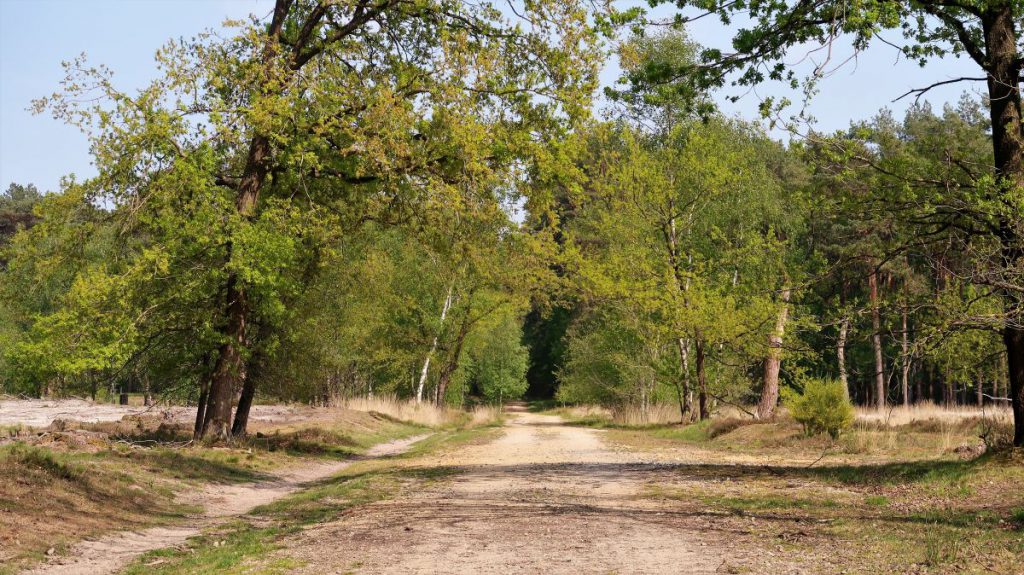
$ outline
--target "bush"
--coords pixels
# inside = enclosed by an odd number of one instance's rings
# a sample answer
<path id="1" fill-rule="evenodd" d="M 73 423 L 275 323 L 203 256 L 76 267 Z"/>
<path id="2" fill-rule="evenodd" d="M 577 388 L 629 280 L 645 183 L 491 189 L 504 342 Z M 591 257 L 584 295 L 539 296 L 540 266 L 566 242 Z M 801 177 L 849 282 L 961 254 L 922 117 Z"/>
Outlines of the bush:
<path id="1" fill-rule="evenodd" d="M 785 403 L 793 418 L 803 425 L 805 433 L 809 436 L 827 432 L 833 440 L 838 438 L 842 431 L 850 427 L 854 420 L 854 409 L 846 395 L 841 383 L 835 380 L 811 379 L 805 381 L 802 395 L 789 389 L 785 394 Z"/>

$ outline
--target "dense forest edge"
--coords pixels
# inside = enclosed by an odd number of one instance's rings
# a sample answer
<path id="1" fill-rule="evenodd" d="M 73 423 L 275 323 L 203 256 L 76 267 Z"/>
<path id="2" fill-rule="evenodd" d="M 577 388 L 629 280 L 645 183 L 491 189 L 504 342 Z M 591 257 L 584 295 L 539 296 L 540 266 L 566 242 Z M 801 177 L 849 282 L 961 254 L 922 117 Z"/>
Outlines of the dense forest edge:
<path id="1" fill-rule="evenodd" d="M 735 54 L 699 46 L 686 37 L 684 13 L 656 27 L 641 9 L 600 9 L 587 3 L 532 2 L 520 12 L 454 2 L 316 2 L 279 0 L 271 14 L 165 45 L 155 56 L 162 75 L 139 91 L 121 92 L 109 69 L 80 58 L 66 64 L 68 76 L 57 92 L 34 103 L 36 110 L 82 128 L 91 143 L 97 177 L 65 179 L 60 190 L 42 193 L 31 185 L 12 184 L 0 199 L 3 304 L 0 308 L 0 389 L 8 395 L 110 399 L 130 391 L 152 401 L 195 406 L 194 437 L 217 441 L 245 437 L 254 402 L 336 403 L 358 397 L 398 397 L 441 406 L 469 406 L 528 397 L 646 414 L 671 404 L 681 423 L 701 421 L 728 407 L 760 421 L 804 409 L 809 430 L 837 435 L 852 423 L 852 404 L 884 411 L 923 403 L 1011 411 L 1015 428 L 992 445 L 1024 445 L 1024 136 L 1021 129 L 1019 3 L 920 2 L 860 13 L 829 3 L 745 7 L 753 27 L 738 34 Z M 927 86 L 901 118 L 884 109 L 838 133 L 799 132 L 787 145 L 769 136 L 768 125 L 800 126 L 783 120 L 786 102 L 764 101 L 761 120 L 727 117 L 717 112 L 711 92 L 782 80 L 815 96 L 817 76 L 802 78 L 781 63 L 790 49 L 812 39 L 825 45 L 852 40 L 859 49 L 889 28 L 905 31 L 904 54 L 922 61 L 954 53 L 977 62 L 988 92 L 936 109 L 926 103 Z M 600 68 L 614 54 L 624 73 L 595 106 Z M 727 20 L 741 7 L 715 4 L 701 7 Z"/>

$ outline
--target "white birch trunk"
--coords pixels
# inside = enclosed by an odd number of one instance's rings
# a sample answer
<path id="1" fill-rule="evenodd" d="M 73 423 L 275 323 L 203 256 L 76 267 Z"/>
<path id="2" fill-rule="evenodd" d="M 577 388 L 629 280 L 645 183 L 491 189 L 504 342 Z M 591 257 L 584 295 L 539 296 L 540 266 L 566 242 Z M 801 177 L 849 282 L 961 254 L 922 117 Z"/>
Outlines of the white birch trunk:
<path id="1" fill-rule="evenodd" d="M 421 403 L 432 357 L 436 351 L 439 341 L 439 334 L 434 336 L 431 347 L 425 359 L 418 383 L 416 393 L 416 399 L 417 403 Z M 452 301 L 453 285 L 448 288 L 440 317 L 440 322 L 438 332 L 442 329 Z"/>
<path id="2" fill-rule="evenodd" d="M 849 399 L 850 395 L 848 381 L 848 375 L 845 356 L 847 339 L 850 322 L 849 318 L 845 314 L 840 323 L 839 334 L 837 342 L 837 354 L 839 377 L 845 396 Z"/>

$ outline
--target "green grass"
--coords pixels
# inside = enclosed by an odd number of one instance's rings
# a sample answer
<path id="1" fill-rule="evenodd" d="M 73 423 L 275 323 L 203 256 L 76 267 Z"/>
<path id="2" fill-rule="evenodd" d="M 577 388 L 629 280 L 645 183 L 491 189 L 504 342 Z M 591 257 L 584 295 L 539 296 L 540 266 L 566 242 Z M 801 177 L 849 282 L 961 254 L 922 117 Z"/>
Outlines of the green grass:
<path id="1" fill-rule="evenodd" d="M 766 495 L 756 496 L 739 497 L 731 496 L 698 496 L 703 503 L 721 508 L 732 513 L 740 513 L 776 510 L 805 510 L 832 509 L 840 506 L 836 501 L 826 498 L 806 498 Z"/>
<path id="2" fill-rule="evenodd" d="M 302 565 L 296 561 L 276 559 L 260 564 L 257 572 L 248 564 L 251 557 L 264 557 L 275 549 L 274 540 L 285 533 L 277 527 L 255 528 L 243 522 L 236 522 L 225 526 L 224 533 L 214 533 L 193 539 L 191 553 L 182 553 L 174 549 L 157 550 L 146 554 L 123 571 L 125 575 L 180 573 L 200 574 L 213 573 L 225 574 L 258 573 L 268 575 L 284 574 Z"/>
<path id="3" fill-rule="evenodd" d="M 886 507 L 890 505 L 890 500 L 888 497 L 881 495 L 873 495 L 865 498 L 865 505 L 876 507 Z"/>
<path id="4" fill-rule="evenodd" d="M 51 450 L 17 442 L 3 448 L 0 458 L 13 465 L 19 464 L 31 470 L 38 470 L 54 478 L 74 482 L 86 480 L 85 467 L 73 461 L 72 457 L 65 454 L 57 453 Z"/>
<path id="5" fill-rule="evenodd" d="M 1024 530 L 1024 507 L 1018 507 L 1011 510 L 1010 515 L 1010 520 L 1015 523 L 1018 529 Z"/>

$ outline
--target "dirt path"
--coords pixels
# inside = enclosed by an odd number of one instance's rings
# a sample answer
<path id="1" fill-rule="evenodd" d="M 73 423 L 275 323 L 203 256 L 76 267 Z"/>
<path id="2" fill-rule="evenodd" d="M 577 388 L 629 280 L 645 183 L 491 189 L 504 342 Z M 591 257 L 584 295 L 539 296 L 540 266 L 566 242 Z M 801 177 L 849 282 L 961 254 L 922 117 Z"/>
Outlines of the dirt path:
<path id="1" fill-rule="evenodd" d="M 153 550 L 178 545 L 205 529 L 216 525 L 231 517 L 242 515 L 259 506 L 270 503 L 301 488 L 307 484 L 334 475 L 357 460 L 400 454 L 426 435 L 422 435 L 376 445 L 360 458 L 346 461 L 318 462 L 294 468 L 270 480 L 244 484 L 210 486 L 180 498 L 181 503 L 201 506 L 204 510 L 203 514 L 189 519 L 186 523 L 172 526 L 164 526 L 135 531 L 118 532 L 92 541 L 81 541 L 65 554 L 51 557 L 48 563 L 28 571 L 23 575 L 93 575 L 115 573 L 141 554 Z"/>
<path id="2" fill-rule="evenodd" d="M 663 502 L 643 495 L 644 489 L 663 466 L 646 455 L 611 447 L 602 441 L 600 431 L 564 425 L 557 417 L 523 413 L 517 414 L 497 440 L 420 461 L 423 467 L 458 467 L 459 473 L 418 493 L 365 506 L 337 521 L 312 528 L 288 541 L 280 554 L 305 561 L 307 573 L 347 573 L 370 574 L 399 573 L 509 574 L 528 573 L 656 573 L 695 574 L 730 572 L 724 556 L 738 553 L 727 548 L 727 535 L 716 531 L 707 518 L 675 512 Z"/>

